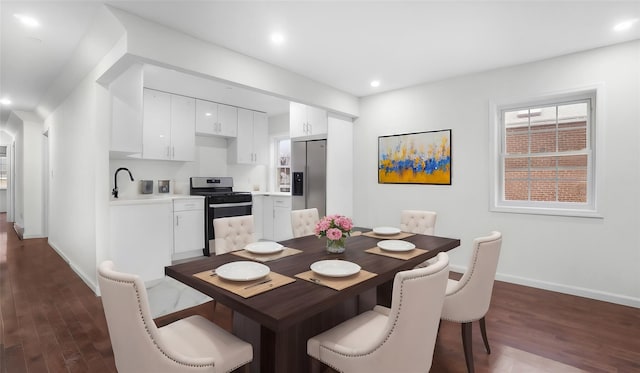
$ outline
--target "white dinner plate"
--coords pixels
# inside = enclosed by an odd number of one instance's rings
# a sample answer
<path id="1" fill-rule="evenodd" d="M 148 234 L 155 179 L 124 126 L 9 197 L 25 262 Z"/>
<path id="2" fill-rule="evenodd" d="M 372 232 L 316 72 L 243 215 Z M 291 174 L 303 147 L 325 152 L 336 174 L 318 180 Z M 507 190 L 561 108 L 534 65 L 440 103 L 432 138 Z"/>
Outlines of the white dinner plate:
<path id="1" fill-rule="evenodd" d="M 344 277 L 352 275 L 357 273 L 361 270 L 360 266 L 352 262 L 341 260 L 323 260 L 312 263 L 310 267 L 313 272 L 324 276 L 333 277 Z"/>
<path id="2" fill-rule="evenodd" d="M 384 240 L 378 242 L 377 245 L 380 249 L 388 251 L 393 251 L 400 252 L 409 251 L 415 249 L 415 245 L 413 243 L 401 240 Z"/>
<path id="3" fill-rule="evenodd" d="M 393 235 L 401 233 L 401 230 L 397 228 L 393 227 L 381 226 L 382 227 L 377 227 L 373 228 L 373 232 L 376 234 L 381 235 Z"/>
<path id="4" fill-rule="evenodd" d="M 221 278 L 234 281 L 249 281 L 258 279 L 264 277 L 270 273 L 270 268 L 265 265 L 251 261 L 237 261 L 235 262 L 227 263 L 215 269 L 215 273 Z"/>
<path id="5" fill-rule="evenodd" d="M 257 254 L 270 254 L 279 252 L 283 250 L 283 245 L 276 242 L 268 241 L 262 241 L 258 242 L 255 242 L 247 244 L 244 249 L 249 252 Z"/>

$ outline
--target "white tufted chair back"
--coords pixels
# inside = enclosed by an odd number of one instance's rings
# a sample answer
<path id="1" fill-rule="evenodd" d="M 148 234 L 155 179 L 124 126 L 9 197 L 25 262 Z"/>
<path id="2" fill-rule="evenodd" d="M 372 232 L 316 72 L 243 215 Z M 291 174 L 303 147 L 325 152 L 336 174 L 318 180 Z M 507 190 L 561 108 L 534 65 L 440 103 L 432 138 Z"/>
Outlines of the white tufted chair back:
<path id="1" fill-rule="evenodd" d="M 459 281 L 449 280 L 442 315 L 442 319 L 458 322 L 471 322 L 483 318 L 488 311 L 502 242 L 502 233 L 493 231 L 487 236 L 474 239 L 473 245 L 473 253 L 467 270 Z"/>
<path id="2" fill-rule="evenodd" d="M 404 232 L 429 235 L 434 235 L 434 230 L 435 228 L 437 213 L 432 211 L 410 210 L 403 210 L 401 213 L 400 229 Z"/>
<path id="3" fill-rule="evenodd" d="M 243 249 L 248 244 L 256 241 L 254 233 L 253 215 L 245 215 L 243 216 L 230 217 L 214 219 L 213 222 L 215 235 L 215 239 L 214 243 L 215 247 L 215 254 L 218 255 Z"/>
<path id="4" fill-rule="evenodd" d="M 194 316 L 180 320 L 161 328 L 157 328 L 151 315 L 145 286 L 139 276 L 113 271 L 113 262 L 105 261 L 98 266 L 98 279 L 104 311 L 107 322 L 117 370 L 121 373 L 149 372 L 223 372 L 232 370 L 252 361 L 252 349 L 251 345 L 224 331 L 200 316 Z"/>
<path id="5" fill-rule="evenodd" d="M 315 234 L 314 230 L 316 225 L 319 221 L 319 214 L 317 208 L 310 208 L 312 209 L 291 210 L 291 220 L 293 236 L 294 238 L 311 235 Z"/>
<path id="6" fill-rule="evenodd" d="M 307 345 L 309 355 L 318 360 L 342 372 L 407 372 L 428 372 L 431 366 L 435 343 L 448 275 L 449 260 L 446 253 L 439 253 L 435 262 L 428 267 L 414 269 L 397 273 L 394 280 L 391 309 L 378 306 L 310 339 Z"/>

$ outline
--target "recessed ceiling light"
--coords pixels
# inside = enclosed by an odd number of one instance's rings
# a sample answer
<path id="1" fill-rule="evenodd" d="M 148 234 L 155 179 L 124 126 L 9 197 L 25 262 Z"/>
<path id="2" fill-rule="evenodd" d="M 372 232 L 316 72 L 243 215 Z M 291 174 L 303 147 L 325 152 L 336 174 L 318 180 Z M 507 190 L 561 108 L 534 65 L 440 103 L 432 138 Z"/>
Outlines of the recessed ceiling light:
<path id="1" fill-rule="evenodd" d="M 0 99 L 0 104 L 5 105 L 9 105 L 13 102 L 7 98 L 2 98 L 4 99 Z"/>
<path id="2" fill-rule="evenodd" d="M 14 17 L 20 21 L 23 25 L 34 28 L 39 26 L 40 25 L 38 20 L 33 17 L 27 15 L 19 14 L 14 14 Z"/>
<path id="3" fill-rule="evenodd" d="M 281 33 L 275 32 L 277 33 L 272 33 L 270 38 L 273 44 L 280 45 L 284 43 L 285 39 L 284 35 Z"/>
<path id="4" fill-rule="evenodd" d="M 380 82 L 379 80 L 375 80 L 370 83 L 371 87 L 376 87 L 380 86 Z"/>
<path id="5" fill-rule="evenodd" d="M 210 117 L 208 116 L 212 116 L 212 113 L 208 112 L 207 113 L 206 111 L 205 116 Z"/>
<path id="6" fill-rule="evenodd" d="M 637 19 L 631 19 L 619 23 L 614 26 L 614 30 L 619 32 L 628 30 L 639 20 Z"/>

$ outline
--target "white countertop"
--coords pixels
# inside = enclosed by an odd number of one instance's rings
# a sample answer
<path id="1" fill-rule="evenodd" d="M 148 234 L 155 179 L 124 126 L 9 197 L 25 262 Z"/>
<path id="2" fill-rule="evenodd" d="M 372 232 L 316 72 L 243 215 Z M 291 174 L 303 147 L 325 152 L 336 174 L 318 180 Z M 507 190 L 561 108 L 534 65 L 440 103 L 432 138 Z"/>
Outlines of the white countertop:
<path id="1" fill-rule="evenodd" d="M 205 197 L 201 196 L 191 195 L 177 194 L 139 194 L 132 197 L 110 198 L 110 205 L 114 206 L 123 205 L 149 204 L 166 203 L 172 203 L 174 199 L 201 199 Z"/>
<path id="2" fill-rule="evenodd" d="M 257 191 L 253 191 L 252 194 L 258 196 L 258 195 L 271 196 L 275 196 L 290 197 L 292 193 L 288 192 L 273 192 Z"/>

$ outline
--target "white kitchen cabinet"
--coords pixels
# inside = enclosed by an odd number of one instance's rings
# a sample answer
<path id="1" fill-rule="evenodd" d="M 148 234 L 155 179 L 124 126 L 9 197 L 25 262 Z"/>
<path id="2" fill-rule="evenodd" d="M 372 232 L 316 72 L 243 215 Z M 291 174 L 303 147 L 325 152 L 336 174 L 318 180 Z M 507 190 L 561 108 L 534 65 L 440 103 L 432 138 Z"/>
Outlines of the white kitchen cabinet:
<path id="1" fill-rule="evenodd" d="M 231 163 L 243 164 L 266 165 L 268 162 L 268 128 L 267 117 L 265 113 L 238 108 L 238 130 L 236 138 L 230 140 L 228 148 L 228 161 Z"/>
<path id="2" fill-rule="evenodd" d="M 195 99 L 188 97 L 176 95 L 149 89 L 144 89 L 143 130 L 143 143 L 142 158 L 149 159 L 186 161 L 193 161 L 195 152 Z"/>
<path id="3" fill-rule="evenodd" d="M 252 195 L 252 214 L 254 218 L 254 231 L 256 239 L 259 240 L 264 238 L 263 224 L 264 218 L 264 195 Z"/>
<path id="4" fill-rule="evenodd" d="M 171 265 L 173 246 L 173 228 L 172 224 L 173 208 L 171 199 L 167 198 L 149 203 L 133 203 L 119 202 L 110 206 L 110 251 L 108 257 L 115 263 L 115 267 L 121 272 L 138 274 L 144 282 L 164 278 L 164 267 Z"/>
<path id="5" fill-rule="evenodd" d="M 204 100 L 196 99 L 196 134 L 203 135 L 211 135 L 227 137 L 237 137 L 237 107 L 226 105 Z"/>
<path id="6" fill-rule="evenodd" d="M 290 102 L 290 136 L 292 139 L 301 138 L 306 138 L 310 139 L 317 138 L 321 138 L 326 136 L 328 127 L 328 121 L 327 112 L 324 110 L 310 106 L 294 102 Z"/>
<path id="7" fill-rule="evenodd" d="M 184 257 L 202 256 L 203 254 L 205 232 L 204 227 L 205 222 L 204 217 L 204 198 L 200 197 L 190 197 L 186 198 L 175 198 L 173 201 L 173 260 L 186 258 Z M 185 254 L 190 253 L 190 255 Z"/>
<path id="8" fill-rule="evenodd" d="M 112 158 L 141 157 L 142 152 L 143 114 L 143 64 L 134 64 L 114 80 L 109 86 L 111 98 L 111 128 L 110 155 Z"/>
<path id="9" fill-rule="evenodd" d="M 263 227 L 263 238 L 268 240 L 279 241 L 289 239 L 293 237 L 291 225 L 291 196 L 264 195 Z"/>

